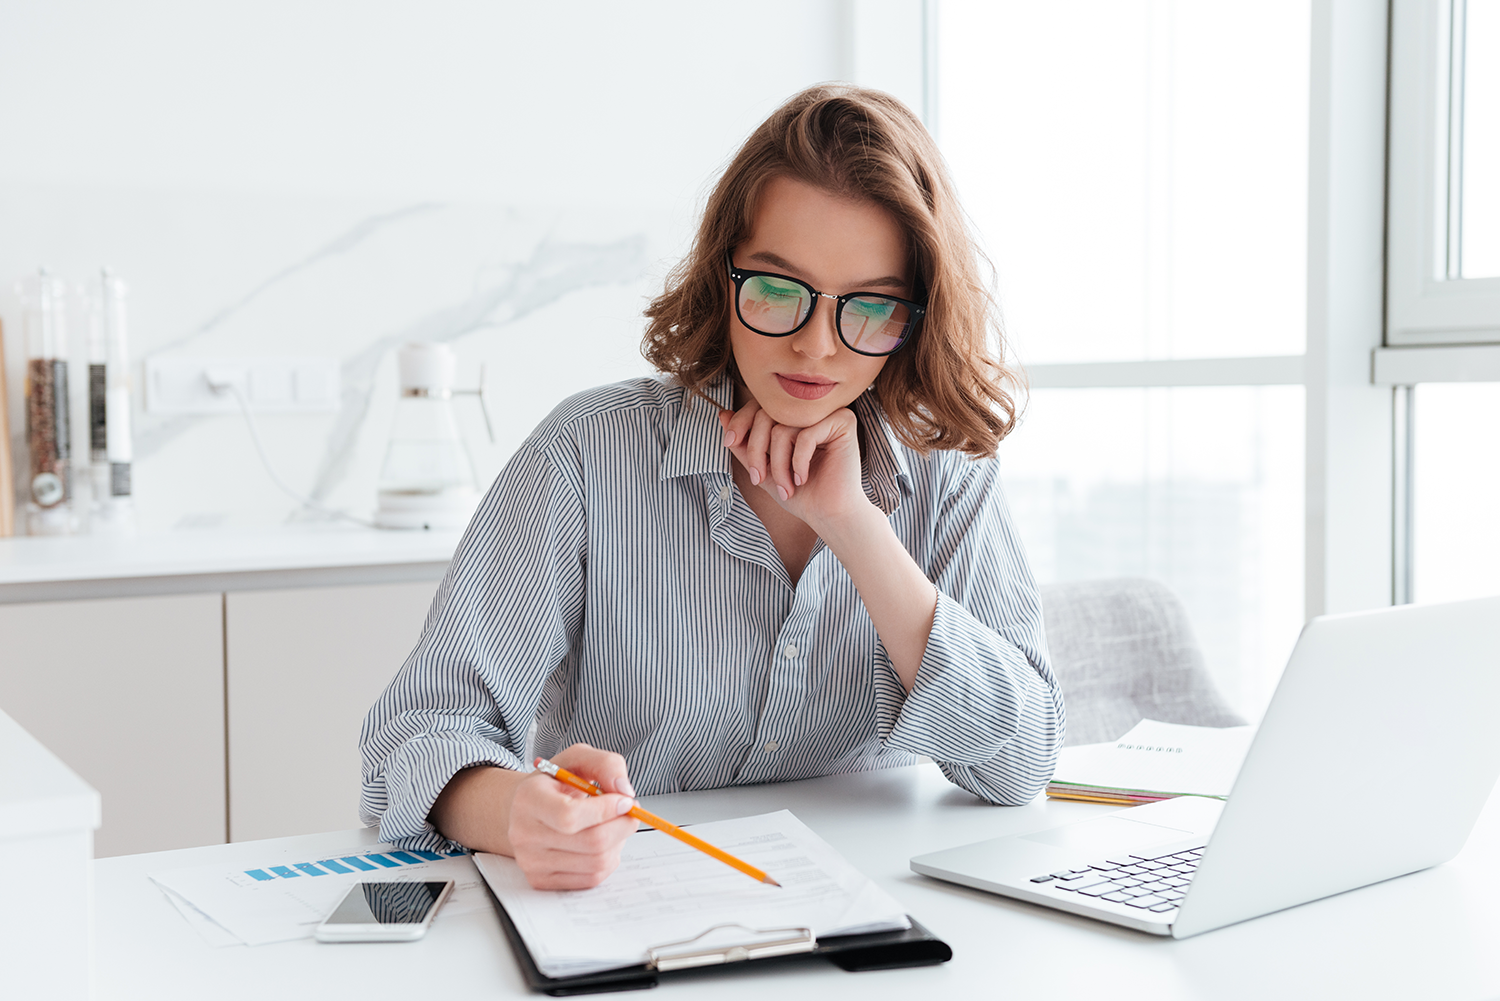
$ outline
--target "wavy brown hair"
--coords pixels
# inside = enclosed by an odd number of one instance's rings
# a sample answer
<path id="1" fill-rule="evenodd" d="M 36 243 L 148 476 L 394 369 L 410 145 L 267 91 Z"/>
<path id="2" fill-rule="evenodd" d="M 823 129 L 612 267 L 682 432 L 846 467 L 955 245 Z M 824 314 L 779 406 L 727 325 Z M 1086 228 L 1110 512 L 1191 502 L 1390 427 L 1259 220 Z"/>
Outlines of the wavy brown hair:
<path id="1" fill-rule="evenodd" d="M 889 358 L 872 389 L 897 438 L 921 453 L 936 448 L 988 457 L 1017 423 L 1017 402 L 1004 386 L 1021 382 L 1004 363 L 998 310 L 978 270 L 980 257 L 938 149 L 923 125 L 902 103 L 885 93 L 839 84 L 813 86 L 792 97 L 755 130 L 730 163 L 710 196 L 692 249 L 667 277 L 665 290 L 649 304 L 642 355 L 695 393 L 727 371 L 735 375 L 728 333 L 733 301 L 725 254 L 751 234 L 761 194 L 770 179 L 789 176 L 843 197 L 873 202 L 890 211 L 905 233 L 914 277 L 914 297 L 927 303 L 925 318 L 915 337 Z"/>

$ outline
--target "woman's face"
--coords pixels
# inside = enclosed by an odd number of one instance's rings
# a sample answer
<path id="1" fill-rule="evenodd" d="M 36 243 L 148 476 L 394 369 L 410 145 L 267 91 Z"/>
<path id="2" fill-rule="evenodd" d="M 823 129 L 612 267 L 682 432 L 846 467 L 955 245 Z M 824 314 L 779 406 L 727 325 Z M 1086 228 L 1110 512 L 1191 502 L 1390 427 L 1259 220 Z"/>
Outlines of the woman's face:
<path id="1" fill-rule="evenodd" d="M 906 242 L 898 222 L 887 210 L 871 202 L 848 200 L 795 179 L 780 177 L 770 181 L 762 195 L 752 233 L 731 254 L 738 268 L 790 275 L 834 296 L 865 289 L 911 299 Z M 753 398 L 777 424 L 808 428 L 852 402 L 874 381 L 887 359 L 857 354 L 841 342 L 835 328 L 836 302 L 819 296 L 808 323 L 791 336 L 768 337 L 744 327 L 731 303 L 730 330 L 731 345 L 742 383 L 736 390 L 736 408 Z"/>

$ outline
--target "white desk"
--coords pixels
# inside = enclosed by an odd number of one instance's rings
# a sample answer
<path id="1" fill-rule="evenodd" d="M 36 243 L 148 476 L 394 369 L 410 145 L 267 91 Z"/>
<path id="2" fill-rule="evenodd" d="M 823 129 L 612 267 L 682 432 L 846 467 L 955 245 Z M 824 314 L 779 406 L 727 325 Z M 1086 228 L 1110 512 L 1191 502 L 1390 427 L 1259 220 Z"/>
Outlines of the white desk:
<path id="1" fill-rule="evenodd" d="M 917 876 L 908 869 L 909 856 L 987 837 L 1034 830 L 1108 811 L 1105 807 L 1039 801 L 1022 808 L 990 808 L 949 784 L 932 764 L 796 783 L 646 798 L 646 806 L 681 824 L 789 808 L 907 906 L 912 914 L 952 945 L 955 959 L 944 966 L 851 975 L 818 961 L 766 970 L 702 972 L 664 981 L 654 996 L 715 999 L 834 998 L 1107 998 L 1113 999 L 1239 998 L 1482 999 L 1500 996 L 1500 796 L 1493 797 L 1463 854 L 1443 866 L 1179 942 L 1160 939 Z M 530 997 L 492 912 L 438 918 L 426 939 L 416 944 L 326 946 L 308 940 L 268 946 L 210 949 L 199 939 L 144 876 L 151 870 L 264 858 L 266 844 L 295 845 L 299 854 L 318 858 L 319 846 L 348 845 L 350 832 L 108 858 L 97 862 L 97 981 L 101 999 L 461 998 Z"/>

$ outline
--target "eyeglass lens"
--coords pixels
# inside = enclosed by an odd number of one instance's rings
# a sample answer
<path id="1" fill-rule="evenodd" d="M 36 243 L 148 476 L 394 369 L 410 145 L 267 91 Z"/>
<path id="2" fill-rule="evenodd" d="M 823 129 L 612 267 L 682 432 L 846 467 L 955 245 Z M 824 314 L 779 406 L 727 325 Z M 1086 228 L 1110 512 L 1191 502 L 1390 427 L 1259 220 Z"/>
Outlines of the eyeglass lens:
<path id="1" fill-rule="evenodd" d="M 912 326 L 911 311 L 905 304 L 893 299 L 876 295 L 860 294 L 846 299 L 838 319 L 839 336 L 851 349 L 869 354 L 887 354 L 900 346 Z M 751 329 L 767 335 L 785 335 L 797 329 L 805 320 L 812 307 L 813 297 L 809 290 L 792 281 L 764 275 L 748 277 L 741 285 L 738 306 L 742 321 Z"/>

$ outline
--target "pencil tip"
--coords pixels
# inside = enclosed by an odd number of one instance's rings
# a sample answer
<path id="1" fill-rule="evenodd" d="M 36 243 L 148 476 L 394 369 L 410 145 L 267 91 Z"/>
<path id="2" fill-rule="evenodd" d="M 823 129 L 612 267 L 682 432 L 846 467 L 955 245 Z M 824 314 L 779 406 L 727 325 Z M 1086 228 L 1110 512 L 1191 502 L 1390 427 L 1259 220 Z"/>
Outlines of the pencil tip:
<path id="1" fill-rule="evenodd" d="M 765 882 L 769 884 L 780 888 L 781 884 L 771 877 L 767 876 Z"/>

